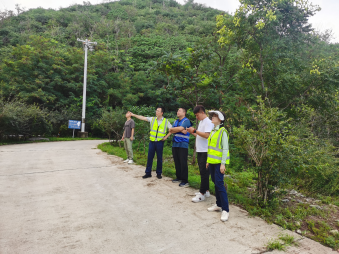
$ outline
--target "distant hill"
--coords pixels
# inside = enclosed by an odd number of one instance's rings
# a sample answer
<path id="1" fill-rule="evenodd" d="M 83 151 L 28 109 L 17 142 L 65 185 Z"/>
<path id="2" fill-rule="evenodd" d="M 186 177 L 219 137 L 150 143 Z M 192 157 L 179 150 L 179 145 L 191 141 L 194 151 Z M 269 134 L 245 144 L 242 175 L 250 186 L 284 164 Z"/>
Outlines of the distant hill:
<path id="1" fill-rule="evenodd" d="M 216 31 L 215 17 L 222 12 L 191 1 L 182 6 L 174 0 L 122 0 L 114 2 L 92 5 L 88 2 L 83 5 L 75 5 L 58 10 L 38 8 L 29 10 L 16 15 L 9 13 L 2 16 L 0 24 L 0 50 L 5 47 L 26 44 L 30 36 L 37 35 L 55 40 L 67 46 L 74 47 L 80 47 L 77 38 L 86 38 L 104 44 L 107 50 L 126 50 L 133 58 L 133 65 L 136 70 L 146 70 L 149 66 L 149 61 L 163 55 L 163 51 L 170 51 L 174 53 L 182 51 L 201 37 L 211 34 Z"/>

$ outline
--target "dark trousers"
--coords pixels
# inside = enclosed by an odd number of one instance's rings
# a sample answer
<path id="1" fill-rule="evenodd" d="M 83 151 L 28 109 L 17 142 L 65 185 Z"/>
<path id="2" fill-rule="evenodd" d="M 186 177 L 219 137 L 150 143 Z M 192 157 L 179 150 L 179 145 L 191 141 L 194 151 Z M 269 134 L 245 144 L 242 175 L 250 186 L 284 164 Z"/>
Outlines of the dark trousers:
<path id="1" fill-rule="evenodd" d="M 183 182 L 188 183 L 188 167 L 187 163 L 188 153 L 188 149 L 186 148 L 176 147 L 172 147 L 172 152 L 176 170 L 176 178 L 182 181 Z"/>
<path id="2" fill-rule="evenodd" d="M 201 180 L 200 188 L 200 192 L 203 194 L 205 194 L 208 189 L 209 191 L 209 176 L 210 172 L 207 167 L 206 169 L 207 157 L 207 152 L 197 152 L 197 156 L 198 164 L 200 172 Z"/>
<path id="3" fill-rule="evenodd" d="M 150 141 L 149 144 L 148 157 L 147 164 L 145 172 L 147 175 L 151 175 L 152 169 L 153 160 L 156 152 L 157 156 L 157 164 L 156 173 L 161 175 L 162 173 L 162 161 L 163 151 L 164 141 Z"/>
<path id="4" fill-rule="evenodd" d="M 228 198 L 225 186 L 224 185 L 224 176 L 225 175 L 220 172 L 220 165 L 222 164 L 209 164 L 209 167 L 211 175 L 212 181 L 214 182 L 215 186 L 215 190 L 216 202 L 217 206 L 222 208 L 222 210 L 229 212 L 229 207 Z"/>

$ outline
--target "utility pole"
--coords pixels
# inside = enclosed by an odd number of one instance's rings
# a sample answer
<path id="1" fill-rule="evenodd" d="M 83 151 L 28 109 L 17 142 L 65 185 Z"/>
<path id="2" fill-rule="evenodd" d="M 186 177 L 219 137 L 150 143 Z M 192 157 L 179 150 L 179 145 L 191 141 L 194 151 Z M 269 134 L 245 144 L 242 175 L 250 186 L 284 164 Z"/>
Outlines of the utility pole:
<path id="1" fill-rule="evenodd" d="M 84 72 L 83 91 L 83 96 L 82 113 L 82 117 L 81 132 L 79 133 L 80 137 L 88 137 L 88 133 L 86 132 L 85 131 L 85 121 L 86 101 L 86 94 L 87 76 L 87 56 L 88 48 L 91 52 L 92 51 L 94 50 L 93 45 L 97 45 L 97 42 L 90 42 L 88 39 L 84 40 L 77 38 L 77 41 L 79 41 L 83 43 L 85 53 L 84 66 Z"/>

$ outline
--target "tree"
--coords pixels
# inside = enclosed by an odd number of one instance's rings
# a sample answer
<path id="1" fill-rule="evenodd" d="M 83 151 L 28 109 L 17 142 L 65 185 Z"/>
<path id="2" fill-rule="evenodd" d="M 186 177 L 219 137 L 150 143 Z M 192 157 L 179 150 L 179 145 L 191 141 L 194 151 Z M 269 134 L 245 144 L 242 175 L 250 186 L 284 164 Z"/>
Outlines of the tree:
<path id="1" fill-rule="evenodd" d="M 109 142 L 111 139 L 111 135 L 113 131 L 115 138 L 115 142 L 118 142 L 120 147 L 120 142 L 117 141 L 121 139 L 123 134 L 124 129 L 123 129 L 125 121 L 125 115 L 123 110 L 118 108 L 114 109 L 116 110 L 109 109 L 111 110 L 104 110 L 102 113 L 101 118 L 99 121 L 99 123 L 102 128 L 109 137 Z"/>
<path id="2" fill-rule="evenodd" d="M 315 189 L 320 192 L 337 192 L 338 188 L 331 184 L 331 188 L 327 188 L 319 185 L 319 182 L 332 182 L 328 177 L 332 174 L 337 180 L 338 172 L 335 166 L 334 151 L 334 147 L 329 143 L 314 136 L 310 130 L 310 126 L 305 117 L 305 110 L 299 114 L 301 117 L 298 122 L 293 122 L 280 109 L 267 106 L 262 99 L 258 96 L 258 108 L 248 107 L 252 120 L 233 129 L 235 145 L 247 153 L 255 165 L 254 169 L 258 176 L 257 185 L 258 202 L 263 205 L 266 205 L 273 200 L 276 188 L 283 187 L 288 183 L 297 182 L 294 180 L 297 176 L 304 179 L 304 184 L 307 183 L 311 189 Z"/>
<path id="3" fill-rule="evenodd" d="M 0 100 L 0 140 L 3 135 L 22 135 L 26 136 L 37 135 L 42 135 L 49 134 L 52 128 L 51 124 L 48 120 L 48 114 L 46 110 L 42 110 L 36 105 L 28 105 L 22 102 L 17 100 L 11 101 L 6 101 Z"/>
<path id="4" fill-rule="evenodd" d="M 263 98 L 269 98 L 271 103 L 277 106 L 280 104 L 288 104 L 290 98 L 293 98 L 301 90 L 305 90 L 306 84 L 302 82 L 304 69 L 311 70 L 305 66 L 305 62 L 303 56 L 308 46 L 307 43 L 312 43 L 312 29 L 310 24 L 308 24 L 308 18 L 313 15 L 319 10 L 319 7 L 308 3 L 307 1 L 296 1 L 284 0 L 280 1 L 266 0 L 262 1 L 256 0 L 242 0 L 240 6 L 233 17 L 228 15 L 222 15 L 218 16 L 217 21 L 220 36 L 219 43 L 225 46 L 236 44 L 241 52 L 241 58 L 243 70 L 239 76 L 239 81 L 242 88 L 253 94 L 253 99 L 259 95 Z"/>
<path id="5" fill-rule="evenodd" d="M 187 48 L 188 53 L 184 55 L 175 55 L 171 53 L 167 53 L 158 60 L 153 68 L 154 71 L 164 74 L 167 78 L 167 84 L 165 88 L 168 92 L 172 94 L 180 100 L 184 100 L 193 107 L 204 102 L 206 99 L 206 93 L 205 93 L 212 81 L 213 77 L 207 73 L 209 70 L 208 61 L 212 58 L 212 53 L 208 47 Z M 181 94 L 185 94 L 184 98 Z"/>

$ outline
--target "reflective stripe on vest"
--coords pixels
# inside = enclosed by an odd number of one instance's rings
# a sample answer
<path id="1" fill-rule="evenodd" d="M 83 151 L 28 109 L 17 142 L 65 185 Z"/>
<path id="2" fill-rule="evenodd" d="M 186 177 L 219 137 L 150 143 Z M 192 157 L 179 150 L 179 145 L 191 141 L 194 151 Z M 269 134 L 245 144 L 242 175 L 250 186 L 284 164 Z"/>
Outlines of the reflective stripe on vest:
<path id="1" fill-rule="evenodd" d="M 185 135 L 183 134 L 176 134 L 173 136 L 178 137 L 180 137 L 186 140 L 190 139 Z"/>
<path id="2" fill-rule="evenodd" d="M 179 132 L 175 134 L 174 133 L 173 141 L 178 142 L 187 142 L 188 144 L 189 140 L 190 133 L 184 134 L 180 132 Z M 180 122 L 178 118 L 173 125 L 173 127 L 175 127 L 182 126 L 182 125 L 185 121 L 189 121 L 190 120 L 185 117 L 181 120 Z"/>
<path id="3" fill-rule="evenodd" d="M 227 133 L 225 134 L 228 135 L 227 132 L 224 127 L 222 127 L 212 135 L 212 132 L 210 135 L 208 139 L 208 148 L 207 163 L 216 164 L 220 164 L 222 160 L 222 156 L 223 150 L 221 147 L 221 142 L 223 134 L 223 133 Z M 226 159 L 226 164 L 229 164 L 230 162 L 230 157 L 229 150 Z"/>
<path id="4" fill-rule="evenodd" d="M 151 123 L 150 138 L 151 141 L 159 141 L 165 137 L 167 132 L 168 121 L 165 117 L 159 127 L 158 124 L 158 122 L 156 117 L 154 117 Z"/>

